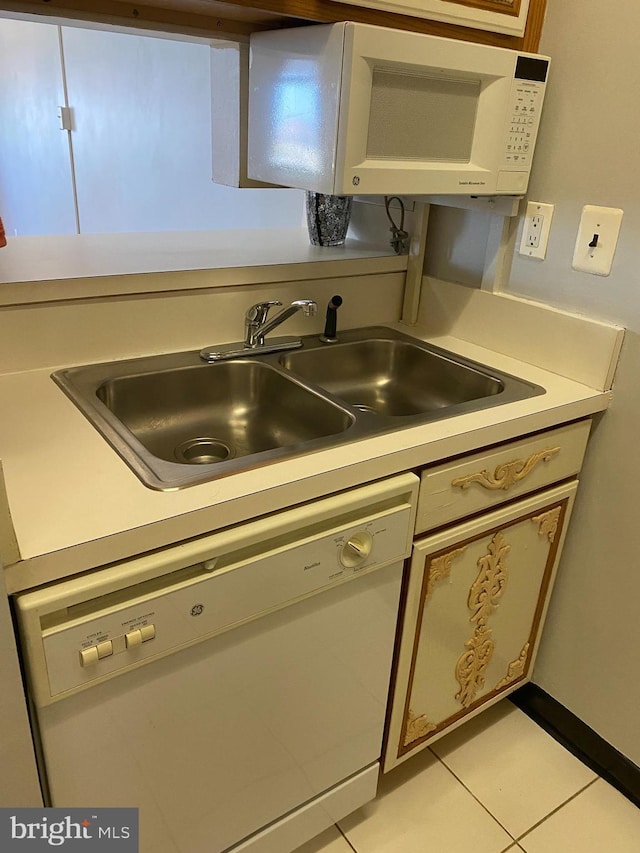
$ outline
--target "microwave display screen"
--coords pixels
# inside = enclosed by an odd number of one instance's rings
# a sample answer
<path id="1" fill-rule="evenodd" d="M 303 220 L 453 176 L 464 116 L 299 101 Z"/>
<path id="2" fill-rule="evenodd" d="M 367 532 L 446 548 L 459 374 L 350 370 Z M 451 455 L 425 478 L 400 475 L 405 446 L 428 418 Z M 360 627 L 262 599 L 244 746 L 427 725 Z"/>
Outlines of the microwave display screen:
<path id="1" fill-rule="evenodd" d="M 534 57 L 518 56 L 516 63 L 515 78 L 541 82 L 546 82 L 549 62 L 546 60 Z"/>
<path id="2" fill-rule="evenodd" d="M 445 79 L 388 69 L 374 69 L 373 74 L 366 157 L 370 159 L 470 162 L 478 102 L 481 88 L 480 80 Z M 413 120 L 407 122 L 409 114 Z"/>

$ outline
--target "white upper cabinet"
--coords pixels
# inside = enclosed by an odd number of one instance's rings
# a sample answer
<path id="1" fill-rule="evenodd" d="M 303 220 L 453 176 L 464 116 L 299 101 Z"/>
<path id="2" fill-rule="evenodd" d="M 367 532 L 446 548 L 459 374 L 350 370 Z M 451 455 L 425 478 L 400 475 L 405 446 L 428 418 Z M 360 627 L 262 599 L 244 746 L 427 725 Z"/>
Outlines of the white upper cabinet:
<path id="1" fill-rule="evenodd" d="M 303 194 L 294 190 L 238 190 L 212 181 L 212 153 L 219 160 L 230 141 L 232 118 L 221 111 L 211 127 L 211 52 L 208 45 L 165 38 L 0 19 L 0 188 L 0 211 L 8 236 L 96 233 L 295 227 L 303 226 Z M 59 109 L 68 103 L 66 129 L 61 129 Z"/>
<path id="2" fill-rule="evenodd" d="M 0 211 L 8 237 L 49 234 L 75 234 L 76 228 L 68 131 L 61 129 L 57 111 L 65 102 L 58 28 L 51 25 L 24 21 L 0 20 L 0 172 Z"/>
<path id="3" fill-rule="evenodd" d="M 212 152 L 210 50 L 207 45 L 96 30 L 63 28 L 69 97 L 74 113 L 73 141 L 81 231 L 88 233 L 128 231 L 155 231 L 297 226 L 302 224 L 302 195 L 293 191 L 269 190 L 241 191 L 212 182 Z M 212 132 L 224 139 L 228 130 L 222 118 Z"/>

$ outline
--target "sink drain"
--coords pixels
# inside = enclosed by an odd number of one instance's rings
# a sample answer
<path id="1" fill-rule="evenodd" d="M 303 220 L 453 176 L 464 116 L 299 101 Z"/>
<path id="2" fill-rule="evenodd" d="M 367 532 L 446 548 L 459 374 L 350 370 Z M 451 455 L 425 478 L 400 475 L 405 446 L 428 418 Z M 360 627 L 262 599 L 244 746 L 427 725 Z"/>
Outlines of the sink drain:
<path id="1" fill-rule="evenodd" d="M 214 438 L 197 438 L 183 442 L 175 448 L 174 454 L 178 461 L 190 464 L 210 464 L 220 462 L 233 456 L 232 452 L 228 445 Z"/>

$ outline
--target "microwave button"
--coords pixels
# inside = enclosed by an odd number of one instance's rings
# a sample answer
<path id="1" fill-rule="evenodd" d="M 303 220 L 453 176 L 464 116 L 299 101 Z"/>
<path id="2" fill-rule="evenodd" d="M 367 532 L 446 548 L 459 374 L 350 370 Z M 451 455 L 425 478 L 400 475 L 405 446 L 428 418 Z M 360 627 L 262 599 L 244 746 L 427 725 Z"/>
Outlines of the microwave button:
<path id="1" fill-rule="evenodd" d="M 522 193 L 526 191 L 529 175 L 528 171 L 499 171 L 498 176 L 497 189 L 503 192 L 518 193 Z"/>

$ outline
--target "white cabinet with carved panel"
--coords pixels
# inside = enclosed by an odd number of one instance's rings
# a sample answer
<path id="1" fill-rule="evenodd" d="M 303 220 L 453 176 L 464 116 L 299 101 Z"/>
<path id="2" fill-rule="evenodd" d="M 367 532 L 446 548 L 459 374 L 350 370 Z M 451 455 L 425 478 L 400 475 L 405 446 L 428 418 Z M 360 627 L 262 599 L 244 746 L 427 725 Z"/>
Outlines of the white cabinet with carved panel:
<path id="1" fill-rule="evenodd" d="M 414 544 L 392 701 L 384 767 L 385 772 L 529 680 L 578 482 L 573 479 L 427 536 Z"/>
<path id="2" fill-rule="evenodd" d="M 521 37 L 525 31 L 530 0 L 342 0 L 354 5 L 425 18 L 432 20 Z"/>

